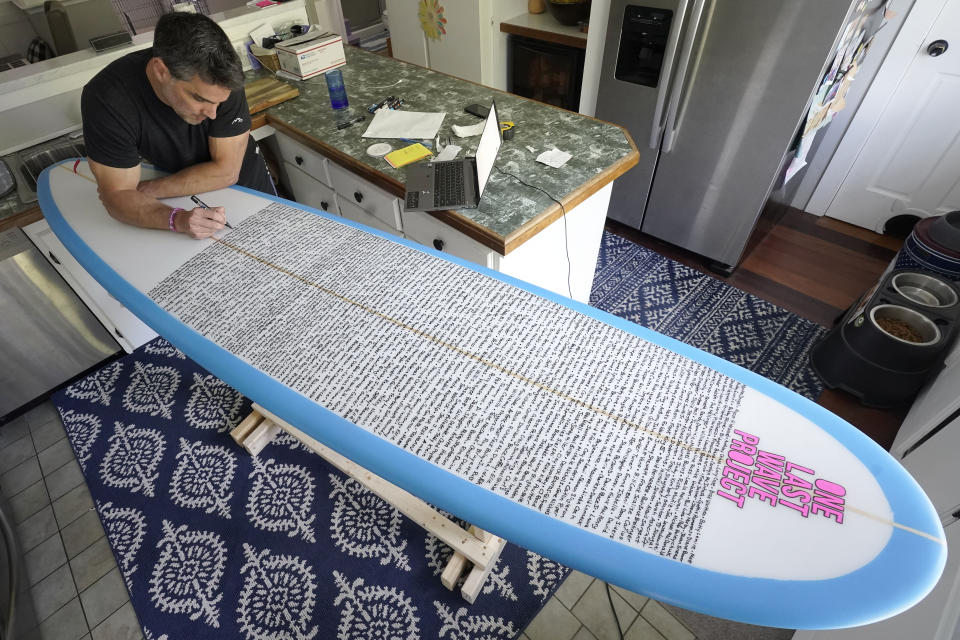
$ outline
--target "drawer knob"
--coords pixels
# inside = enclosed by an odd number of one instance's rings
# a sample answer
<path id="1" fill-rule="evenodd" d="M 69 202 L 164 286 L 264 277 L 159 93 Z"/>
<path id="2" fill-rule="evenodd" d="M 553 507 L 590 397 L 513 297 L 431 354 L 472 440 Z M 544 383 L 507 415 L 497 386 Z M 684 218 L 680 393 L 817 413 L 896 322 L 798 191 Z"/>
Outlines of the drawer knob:
<path id="1" fill-rule="evenodd" d="M 444 246 L 445 244 L 443 240 L 441 239 L 437 238 L 435 239 L 434 239 L 432 245 L 433 243 L 434 248 L 439 251 L 443 251 Z"/>
<path id="2" fill-rule="evenodd" d="M 302 165 L 304 161 L 303 157 L 298 155 L 296 156 L 295 157 L 295 161 L 297 165 Z"/>
<path id="3" fill-rule="evenodd" d="M 322 201 L 320 202 L 321 208 L 322 210 L 327 211 L 328 211 L 328 209 L 329 203 L 326 201 Z"/>
<path id="4" fill-rule="evenodd" d="M 353 193 L 355 199 L 357 203 L 361 203 L 363 199 L 363 195 L 360 191 L 355 191 L 354 195 Z"/>
<path id="5" fill-rule="evenodd" d="M 48 255 L 52 262 L 58 265 L 61 265 L 60 261 L 57 258 L 51 251 L 48 251 Z"/>
<path id="6" fill-rule="evenodd" d="M 116 328 L 114 328 L 114 331 L 117 336 L 122 339 L 126 339 L 125 338 L 121 332 Z"/>

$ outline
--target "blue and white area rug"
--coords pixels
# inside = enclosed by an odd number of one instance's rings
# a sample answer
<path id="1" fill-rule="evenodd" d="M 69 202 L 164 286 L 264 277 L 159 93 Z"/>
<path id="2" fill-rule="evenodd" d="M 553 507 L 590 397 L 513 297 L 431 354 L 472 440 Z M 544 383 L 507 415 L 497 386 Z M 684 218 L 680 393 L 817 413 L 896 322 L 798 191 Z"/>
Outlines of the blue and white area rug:
<path id="1" fill-rule="evenodd" d="M 53 395 L 148 640 L 216 639 L 273 640 L 413 640 L 417 639 L 488 640 L 517 637 L 565 578 L 566 567 L 508 543 L 474 606 L 442 587 L 439 577 L 451 550 L 285 434 L 278 437 L 256 458 L 247 455 L 226 433 L 249 412 L 250 402 L 160 338 Z M 806 351 L 823 329 L 759 299 L 608 233 L 604 237 L 592 304 L 731 360 L 814 398 L 820 385 L 806 365 Z"/>
<path id="2" fill-rule="evenodd" d="M 249 413 L 250 402 L 160 338 L 54 395 L 69 438 L 82 469 L 147 639 L 347 640 L 494 639 L 517 637 L 569 572 L 567 568 L 508 543 L 474 606 L 442 587 L 439 576 L 451 552 L 445 545 L 284 433 L 253 458 L 234 443 L 226 432 Z"/>
<path id="3" fill-rule="evenodd" d="M 604 233 L 590 301 L 591 305 L 723 358 L 772 380 L 814 401 L 823 390 L 823 383 L 809 365 L 809 349 L 826 333 L 826 329 L 762 299 L 658 254 L 610 232 Z"/>

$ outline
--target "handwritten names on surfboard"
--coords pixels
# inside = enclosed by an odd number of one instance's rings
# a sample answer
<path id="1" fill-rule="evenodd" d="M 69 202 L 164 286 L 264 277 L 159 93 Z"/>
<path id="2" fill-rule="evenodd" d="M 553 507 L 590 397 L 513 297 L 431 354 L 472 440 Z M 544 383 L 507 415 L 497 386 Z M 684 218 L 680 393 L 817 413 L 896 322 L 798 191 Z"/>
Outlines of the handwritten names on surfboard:
<path id="1" fill-rule="evenodd" d="M 739 382 L 638 337 L 470 269 L 278 202 L 245 219 L 236 229 L 195 256 L 149 292 L 152 299 L 195 330 L 299 392 L 354 423 L 459 476 L 545 514 L 670 558 L 692 563 L 706 511 L 725 462 L 744 387 Z"/>

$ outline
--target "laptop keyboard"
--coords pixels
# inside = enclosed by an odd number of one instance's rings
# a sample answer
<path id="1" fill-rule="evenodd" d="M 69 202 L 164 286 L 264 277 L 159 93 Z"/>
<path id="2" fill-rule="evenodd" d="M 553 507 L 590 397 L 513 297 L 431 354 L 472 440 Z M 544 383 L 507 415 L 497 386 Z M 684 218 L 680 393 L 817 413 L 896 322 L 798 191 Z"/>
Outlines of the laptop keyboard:
<path id="1" fill-rule="evenodd" d="M 435 180 L 434 206 L 438 207 L 453 206 L 461 206 L 464 202 L 464 168 L 462 162 L 434 162 Z"/>

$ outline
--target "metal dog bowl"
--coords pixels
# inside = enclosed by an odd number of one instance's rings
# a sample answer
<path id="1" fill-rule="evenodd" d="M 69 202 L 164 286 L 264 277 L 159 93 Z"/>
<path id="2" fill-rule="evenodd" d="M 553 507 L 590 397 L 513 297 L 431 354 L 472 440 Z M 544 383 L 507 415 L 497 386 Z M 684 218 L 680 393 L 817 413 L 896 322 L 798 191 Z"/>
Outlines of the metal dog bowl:
<path id="1" fill-rule="evenodd" d="M 917 272 L 895 274 L 891 282 L 894 289 L 902 296 L 918 304 L 930 307 L 936 307 L 940 308 L 953 306 L 959 301 L 956 291 L 938 279 Z"/>
<path id="2" fill-rule="evenodd" d="M 931 320 L 917 311 L 898 305 L 879 305 L 871 309 L 869 316 L 872 324 L 883 333 L 893 339 L 908 345 L 920 347 L 933 345 L 940 341 L 941 335 L 939 327 Z M 919 338 L 919 340 L 910 340 L 892 333 L 893 327 L 900 327 L 911 332 Z"/>

